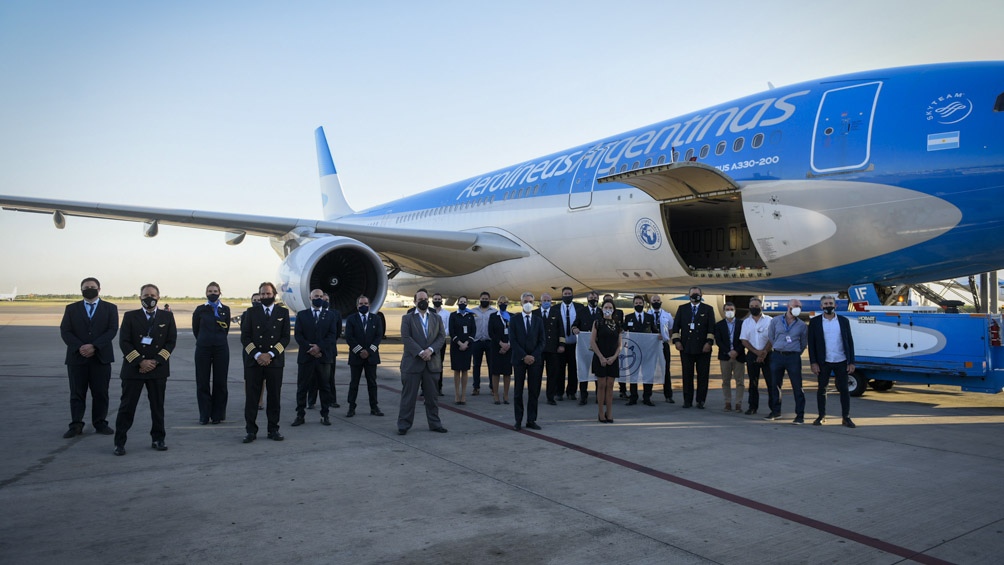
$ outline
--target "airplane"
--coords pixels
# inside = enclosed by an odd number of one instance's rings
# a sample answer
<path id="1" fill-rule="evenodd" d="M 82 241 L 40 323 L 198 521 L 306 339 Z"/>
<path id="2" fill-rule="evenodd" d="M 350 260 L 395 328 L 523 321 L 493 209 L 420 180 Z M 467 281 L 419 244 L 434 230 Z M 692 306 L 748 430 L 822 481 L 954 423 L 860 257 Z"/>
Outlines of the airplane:
<path id="1" fill-rule="evenodd" d="M 647 294 L 683 291 L 696 284 L 708 295 L 802 294 L 864 284 L 903 284 L 950 278 L 1004 268 L 1004 241 L 998 191 L 1004 184 L 1004 61 L 935 64 L 861 72 L 781 87 L 537 158 L 357 212 L 346 202 L 323 129 L 315 131 L 324 219 L 283 218 L 213 211 L 167 209 L 0 195 L 3 209 L 51 214 L 55 227 L 64 228 L 68 215 L 144 222 L 144 235 L 154 237 L 162 224 L 224 231 L 226 244 L 239 245 L 247 235 L 266 236 L 282 260 L 278 273 L 281 299 L 294 308 L 304 308 L 311 288 L 323 288 L 342 313 L 353 311 L 356 297 L 365 293 L 378 310 L 388 289 L 410 297 L 420 286 L 450 296 L 488 291 L 494 296 L 572 287 L 578 296 L 590 289 Z"/>
<path id="2" fill-rule="evenodd" d="M 0 301 L 15 301 L 18 295 L 17 292 L 17 288 L 16 285 L 11 293 L 4 293 L 0 294 Z"/>

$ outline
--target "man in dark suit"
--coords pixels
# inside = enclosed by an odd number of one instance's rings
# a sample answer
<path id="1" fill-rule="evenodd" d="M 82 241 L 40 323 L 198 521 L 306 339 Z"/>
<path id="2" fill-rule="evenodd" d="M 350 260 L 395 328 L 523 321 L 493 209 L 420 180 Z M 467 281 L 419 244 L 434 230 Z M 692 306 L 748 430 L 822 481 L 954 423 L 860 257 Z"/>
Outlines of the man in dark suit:
<path id="1" fill-rule="evenodd" d="M 173 314 L 169 311 L 156 309 L 159 298 L 159 290 L 153 283 L 141 287 L 141 309 L 127 312 L 123 317 L 120 339 L 120 347 L 124 357 L 121 371 L 122 395 L 117 415 L 114 442 L 114 455 L 119 456 L 124 455 L 128 432 L 133 423 L 136 408 L 143 389 L 147 391 L 152 421 L 151 435 L 153 448 L 159 451 L 167 451 L 165 443 L 164 404 L 167 379 L 170 373 L 169 360 L 177 342 L 177 330 Z"/>
<path id="2" fill-rule="evenodd" d="M 591 332 L 595 321 L 602 318 L 602 311 L 599 305 L 599 294 L 595 291 L 590 291 L 587 297 L 587 305 L 580 310 L 579 316 L 575 322 L 576 328 L 579 332 Z M 588 397 L 588 380 L 583 380 L 578 383 L 579 389 L 579 405 L 586 405 Z M 581 345 L 586 348 L 590 347 L 588 340 Z"/>
<path id="3" fill-rule="evenodd" d="M 735 305 L 731 302 L 725 302 L 724 311 L 725 318 L 717 323 L 714 330 L 715 340 L 719 347 L 718 358 L 720 362 L 722 378 L 722 388 L 725 402 L 724 411 L 732 411 L 732 381 L 735 381 L 736 398 L 735 412 L 742 412 L 742 400 L 745 388 L 744 382 L 746 351 L 741 339 L 741 334 L 743 322 L 735 320 L 736 310 Z"/>
<path id="4" fill-rule="evenodd" d="M 818 379 L 817 396 L 818 416 L 812 425 L 822 425 L 826 420 L 826 390 L 832 374 L 840 396 L 842 416 L 842 425 L 849 428 L 857 427 L 849 417 L 850 399 L 848 384 L 848 374 L 853 374 L 855 370 L 854 344 L 849 321 L 846 317 L 835 314 L 835 297 L 826 295 L 821 298 L 821 306 L 824 313 L 811 319 L 808 328 L 808 346 L 811 369 Z"/>
<path id="5" fill-rule="evenodd" d="M 114 348 L 112 342 L 119 329 L 119 319 L 116 305 L 99 299 L 100 283 L 96 278 L 89 277 L 80 282 L 83 300 L 66 305 L 60 326 L 61 337 L 67 347 L 65 362 L 67 366 L 70 394 L 71 422 L 63 437 L 71 438 L 83 433 L 87 391 L 91 391 L 92 406 L 91 420 L 96 432 L 106 435 L 114 434 L 107 421 L 111 364 L 114 360 Z"/>
<path id="6" fill-rule="evenodd" d="M 276 288 L 271 282 L 263 282 L 259 288 L 260 302 L 247 310 L 241 319 L 241 340 L 243 348 L 244 373 L 246 394 L 245 407 L 246 435 L 243 442 L 248 443 L 255 441 L 258 430 L 256 422 L 259 401 L 263 385 L 267 391 L 266 413 L 268 422 L 268 438 L 280 442 L 285 438 L 279 433 L 280 403 L 280 393 L 285 359 L 284 352 L 290 341 L 290 322 L 288 309 L 275 304 Z"/>
<path id="7" fill-rule="evenodd" d="M 510 323 L 510 341 L 515 382 L 514 402 L 515 422 L 513 429 L 519 431 L 522 426 L 524 411 L 523 394 L 524 380 L 528 389 L 528 398 L 526 404 L 526 428 L 536 430 L 542 429 L 536 424 L 537 414 L 537 406 L 542 378 L 542 358 L 545 342 L 544 320 L 533 312 L 534 295 L 528 291 L 521 295 L 522 313 L 512 316 Z"/>
<path id="8" fill-rule="evenodd" d="M 415 311 L 402 317 L 401 328 L 401 336 L 403 348 L 400 369 L 402 388 L 397 425 L 399 435 L 405 435 L 413 424 L 419 387 L 421 388 L 425 406 L 428 425 L 433 432 L 446 433 L 439 416 L 436 382 L 442 370 L 442 362 L 439 353 L 446 338 L 446 332 L 441 317 L 429 308 L 428 292 L 421 288 L 415 295 Z"/>
<path id="9" fill-rule="evenodd" d="M 557 375 L 559 380 L 565 383 L 564 390 L 565 398 L 569 400 L 575 400 L 578 386 L 578 375 L 576 357 L 576 350 L 579 330 L 577 323 L 582 314 L 583 307 L 577 303 L 573 302 L 573 290 L 568 286 L 562 288 L 562 303 L 556 308 L 559 325 L 559 341 L 563 342 L 558 345 Z"/>
<path id="10" fill-rule="evenodd" d="M 378 406 L 377 394 L 376 371 L 380 361 L 379 347 L 384 331 L 382 318 L 369 311 L 369 298 L 361 295 L 357 300 L 357 313 L 353 313 L 347 318 L 345 328 L 345 340 L 349 348 L 349 363 L 351 377 L 348 395 L 349 409 L 346 417 L 353 417 L 355 413 L 360 377 L 365 370 L 365 375 L 371 415 L 384 416 Z"/>
<path id="11" fill-rule="evenodd" d="M 296 409 L 297 415 L 291 425 L 295 427 L 304 424 L 308 392 L 313 387 L 319 389 L 321 421 L 323 425 L 330 425 L 329 408 L 332 403 L 329 376 L 331 372 L 329 365 L 333 363 L 337 352 L 337 339 L 341 323 L 340 316 L 336 310 L 323 308 L 323 290 L 314 288 L 310 293 L 311 307 L 297 312 L 294 334 L 294 339 L 298 343 Z"/>
<path id="12" fill-rule="evenodd" d="M 337 391 L 335 382 L 336 364 L 333 360 L 325 366 L 328 368 L 328 373 L 325 378 L 327 379 L 330 393 L 329 408 L 339 408 L 340 404 L 337 401 Z M 307 399 L 307 409 L 314 409 L 318 396 L 319 387 L 317 381 L 311 381 Z M 339 311 L 332 310 L 338 321 L 337 325 L 337 334 L 336 338 L 342 338 L 342 319 Z M 330 308 L 330 296 L 325 292 L 322 296 L 323 304 L 323 310 L 327 312 Z M 337 347 L 334 354 L 337 358 Z"/>
<path id="13" fill-rule="evenodd" d="M 633 299 L 633 305 L 634 311 L 625 316 L 622 326 L 623 331 L 638 333 L 657 333 L 653 314 L 645 313 L 645 299 L 637 294 Z M 651 399 L 654 382 L 654 376 L 643 375 L 644 380 L 651 380 L 652 382 L 643 383 L 643 404 L 650 406 L 655 406 Z M 631 383 L 629 400 L 626 405 L 636 405 L 638 400 L 638 383 Z"/>
<path id="14" fill-rule="evenodd" d="M 560 333 L 560 325 L 557 315 L 559 310 L 552 306 L 551 295 L 545 292 L 541 296 L 541 306 L 532 312 L 535 316 L 539 316 L 543 322 L 544 332 L 543 367 L 546 372 L 547 378 L 545 393 L 547 404 L 556 406 L 556 399 L 563 399 L 564 383 L 563 376 L 559 377 L 558 367 L 559 363 L 558 347 L 564 343 L 564 338 Z"/>
<path id="15" fill-rule="evenodd" d="M 714 342 L 714 333 L 715 315 L 712 307 L 702 303 L 702 290 L 698 287 L 691 287 L 689 291 L 691 302 L 680 306 L 674 319 L 672 340 L 676 348 L 680 353 L 684 394 L 684 408 L 691 408 L 695 399 L 694 380 L 696 367 L 697 386 L 696 401 L 698 408 L 703 409 L 706 399 L 709 381 L 712 346 Z"/>

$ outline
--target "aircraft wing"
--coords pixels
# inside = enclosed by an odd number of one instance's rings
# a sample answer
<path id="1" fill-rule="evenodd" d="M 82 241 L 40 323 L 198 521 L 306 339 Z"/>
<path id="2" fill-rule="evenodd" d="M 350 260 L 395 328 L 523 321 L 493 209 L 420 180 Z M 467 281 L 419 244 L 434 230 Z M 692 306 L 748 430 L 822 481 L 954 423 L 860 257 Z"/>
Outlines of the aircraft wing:
<path id="1" fill-rule="evenodd" d="M 513 241 L 494 233 L 414 229 L 362 225 L 346 222 L 314 220 L 207 211 L 143 207 L 0 195 L 0 207 L 6 210 L 51 214 L 56 227 L 62 229 L 68 216 L 75 216 L 146 223 L 145 236 L 156 236 L 160 224 L 221 231 L 227 232 L 226 242 L 233 245 L 240 243 L 246 235 L 281 237 L 291 232 L 297 232 L 301 235 L 326 234 L 353 238 L 372 248 L 390 263 L 404 271 L 425 276 L 445 276 L 466 274 L 500 261 L 529 256 L 529 252 Z"/>

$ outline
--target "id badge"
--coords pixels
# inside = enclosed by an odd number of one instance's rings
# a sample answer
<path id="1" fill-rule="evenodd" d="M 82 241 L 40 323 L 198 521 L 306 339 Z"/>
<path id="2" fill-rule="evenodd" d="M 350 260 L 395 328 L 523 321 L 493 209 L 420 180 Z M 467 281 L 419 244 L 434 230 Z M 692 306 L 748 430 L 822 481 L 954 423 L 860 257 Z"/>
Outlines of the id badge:
<path id="1" fill-rule="evenodd" d="M 790 336 L 786 336 L 786 342 L 788 343 L 792 343 L 792 340 Z"/>
<path id="2" fill-rule="evenodd" d="M 152 344 L 153 341 L 151 336 L 147 336 L 142 338 L 141 343 L 144 345 L 148 345 Z"/>
<path id="3" fill-rule="evenodd" d="M 505 329 L 504 327 L 504 335 L 508 335 L 509 334 L 509 330 L 507 326 Z"/>
<path id="4" fill-rule="evenodd" d="M 633 327 L 634 323 L 633 321 L 629 321 L 627 325 L 630 327 Z"/>
<path id="5" fill-rule="evenodd" d="M 462 327 L 462 332 L 463 334 L 467 334 L 468 333 L 467 326 L 465 325 L 463 326 Z"/>
<path id="6" fill-rule="evenodd" d="M 689 329 L 691 330 L 695 330 L 695 325 L 692 321 L 689 325 Z"/>

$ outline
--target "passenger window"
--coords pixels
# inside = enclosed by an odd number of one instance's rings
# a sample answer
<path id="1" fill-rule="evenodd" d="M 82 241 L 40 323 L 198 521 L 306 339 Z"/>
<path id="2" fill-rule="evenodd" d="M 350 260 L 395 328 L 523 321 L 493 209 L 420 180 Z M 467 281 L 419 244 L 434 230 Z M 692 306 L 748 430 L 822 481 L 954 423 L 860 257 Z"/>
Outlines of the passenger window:
<path id="1" fill-rule="evenodd" d="M 734 152 L 738 152 L 742 150 L 744 143 L 744 138 L 742 137 L 738 137 L 733 143 L 733 150 Z"/>
<path id="2" fill-rule="evenodd" d="M 627 170 L 627 166 L 626 164 L 622 164 L 619 170 L 619 172 L 624 172 Z"/>
<path id="3" fill-rule="evenodd" d="M 690 162 L 694 155 L 694 150 L 695 149 L 691 148 L 686 151 L 685 155 L 684 160 Z"/>
<path id="4" fill-rule="evenodd" d="M 645 160 L 644 167 L 647 167 L 651 166 L 652 162 L 652 160 L 653 159 L 649 158 Z"/>
<path id="5" fill-rule="evenodd" d="M 661 165 L 665 163 L 665 155 L 660 155 L 657 162 L 658 165 Z"/>
<path id="6" fill-rule="evenodd" d="M 700 148 L 699 157 L 702 159 L 706 158 L 710 152 L 710 145 L 706 144 Z"/>
<path id="7" fill-rule="evenodd" d="M 762 133 L 758 133 L 752 138 L 751 143 L 751 147 L 755 149 L 761 147 L 763 143 L 764 139 L 764 135 Z"/>
<path id="8" fill-rule="evenodd" d="M 715 154 L 718 155 L 723 155 L 725 152 L 727 147 L 727 143 L 724 141 L 720 141 L 716 146 Z"/>

